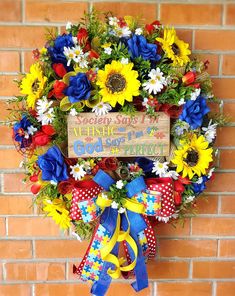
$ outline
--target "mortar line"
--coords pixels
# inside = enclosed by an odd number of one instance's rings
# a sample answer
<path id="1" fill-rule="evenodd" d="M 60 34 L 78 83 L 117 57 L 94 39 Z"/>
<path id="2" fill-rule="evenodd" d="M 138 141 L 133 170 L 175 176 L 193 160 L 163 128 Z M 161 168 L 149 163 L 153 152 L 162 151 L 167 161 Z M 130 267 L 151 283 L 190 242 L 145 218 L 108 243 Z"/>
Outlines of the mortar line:
<path id="1" fill-rule="evenodd" d="M 216 281 L 212 281 L 212 296 L 216 296 L 217 294 L 217 290 L 216 292 L 217 288 L 216 290 L 217 286 L 217 282 Z"/>
<path id="2" fill-rule="evenodd" d="M 226 24 L 226 19 L 227 5 L 226 3 L 223 3 L 222 7 L 221 20 L 222 26 L 225 26 Z"/>
<path id="3" fill-rule="evenodd" d="M 21 23 L 24 24 L 25 22 L 25 0 L 21 0 Z"/>

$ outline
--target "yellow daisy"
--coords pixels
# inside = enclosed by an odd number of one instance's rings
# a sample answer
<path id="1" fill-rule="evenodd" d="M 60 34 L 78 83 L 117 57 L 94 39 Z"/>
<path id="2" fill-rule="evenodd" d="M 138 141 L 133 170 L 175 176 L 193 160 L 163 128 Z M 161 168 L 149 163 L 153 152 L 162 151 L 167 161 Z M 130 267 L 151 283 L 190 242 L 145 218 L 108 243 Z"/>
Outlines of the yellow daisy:
<path id="1" fill-rule="evenodd" d="M 55 199 L 52 201 L 44 199 L 43 202 L 45 206 L 43 209 L 43 211 L 48 212 L 48 216 L 52 217 L 53 220 L 59 225 L 61 229 L 65 230 L 69 228 L 71 220 L 69 216 L 69 212 L 65 207 L 63 201 L 59 199 Z"/>
<path id="2" fill-rule="evenodd" d="M 34 109 L 36 101 L 41 97 L 45 84 L 47 80 L 47 77 L 43 76 L 43 73 L 41 67 L 39 63 L 34 63 L 30 68 L 30 72 L 22 79 L 20 87 L 21 89 L 21 93 L 25 95 L 27 95 L 27 106 Z"/>
<path id="3" fill-rule="evenodd" d="M 174 28 L 165 28 L 164 30 L 164 34 L 163 38 L 158 37 L 156 40 L 161 43 L 162 48 L 165 53 L 166 53 L 168 58 L 172 60 L 173 67 L 174 66 L 182 66 L 189 62 L 190 60 L 188 56 L 189 54 L 190 56 L 191 52 L 188 48 L 189 44 L 181 40 L 177 37 L 176 32 Z"/>
<path id="4" fill-rule="evenodd" d="M 178 150 L 174 151 L 174 157 L 171 162 L 178 166 L 176 170 L 178 173 L 182 171 L 182 177 L 189 176 L 190 180 L 196 174 L 199 176 L 206 174 L 206 170 L 209 166 L 209 164 L 212 160 L 212 154 L 213 150 L 212 148 L 208 148 L 209 144 L 206 140 L 202 135 L 198 137 L 194 134 L 191 139 L 190 143 L 185 143 L 181 142 L 181 146 Z"/>
<path id="5" fill-rule="evenodd" d="M 133 96 L 139 96 L 139 91 L 140 83 L 138 79 L 138 72 L 133 70 L 133 63 L 123 64 L 118 61 L 112 61 L 112 63 L 106 65 L 104 70 L 99 70 L 97 77 L 97 85 L 99 85 L 101 89 L 100 92 L 103 102 L 108 102 L 113 108 L 118 103 L 123 106 L 125 100 L 130 102 L 133 100 Z"/>

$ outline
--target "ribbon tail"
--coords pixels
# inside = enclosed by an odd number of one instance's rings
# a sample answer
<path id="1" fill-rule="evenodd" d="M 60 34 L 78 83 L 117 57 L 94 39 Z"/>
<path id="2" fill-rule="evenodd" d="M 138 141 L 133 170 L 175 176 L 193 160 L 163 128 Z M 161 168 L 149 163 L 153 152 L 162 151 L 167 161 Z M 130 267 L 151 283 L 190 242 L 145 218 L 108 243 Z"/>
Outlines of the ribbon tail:
<path id="1" fill-rule="evenodd" d="M 146 267 L 145 260 L 143 253 L 142 248 L 139 242 L 138 233 L 142 231 L 146 228 L 146 224 L 142 216 L 133 212 L 127 210 L 128 214 L 128 219 L 133 223 L 130 223 L 131 227 L 130 233 L 132 238 L 133 238 L 138 248 L 138 254 L 135 269 L 134 267 L 135 278 L 136 276 L 136 281 L 132 283 L 132 286 L 136 292 L 140 291 L 143 289 L 148 287 L 148 276 Z M 129 253 L 133 262 L 134 256 L 134 254 L 132 250 L 128 244 L 127 243 L 129 252 Z M 125 221 L 125 219 L 122 220 Z"/>

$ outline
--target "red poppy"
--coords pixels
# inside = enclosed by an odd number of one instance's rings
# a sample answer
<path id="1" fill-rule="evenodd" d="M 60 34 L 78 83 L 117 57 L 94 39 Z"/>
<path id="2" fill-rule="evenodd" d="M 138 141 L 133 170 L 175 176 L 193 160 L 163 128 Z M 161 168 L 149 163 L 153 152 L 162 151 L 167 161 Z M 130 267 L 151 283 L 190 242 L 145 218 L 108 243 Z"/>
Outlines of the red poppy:
<path id="1" fill-rule="evenodd" d="M 59 77 L 63 78 L 63 77 L 67 72 L 63 64 L 61 63 L 56 63 L 52 65 L 52 67 L 55 72 Z"/>

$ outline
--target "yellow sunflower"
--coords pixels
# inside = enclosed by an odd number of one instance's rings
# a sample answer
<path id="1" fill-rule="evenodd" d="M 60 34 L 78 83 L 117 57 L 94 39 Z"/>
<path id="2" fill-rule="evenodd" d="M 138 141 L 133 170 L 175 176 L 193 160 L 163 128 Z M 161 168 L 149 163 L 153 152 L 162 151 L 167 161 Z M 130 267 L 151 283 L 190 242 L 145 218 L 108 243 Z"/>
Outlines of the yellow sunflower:
<path id="1" fill-rule="evenodd" d="M 168 58 L 172 60 L 173 67 L 174 66 L 182 66 L 189 62 L 190 60 L 188 56 L 189 54 L 190 56 L 191 52 L 188 48 L 189 44 L 181 40 L 177 37 L 176 32 L 174 28 L 165 28 L 164 30 L 164 34 L 163 38 L 156 38 L 157 41 L 161 43 L 162 47 L 162 48 L 167 55 Z"/>
<path id="2" fill-rule="evenodd" d="M 48 216 L 52 217 L 53 220 L 59 225 L 61 229 L 65 230 L 69 228 L 70 226 L 70 222 L 71 220 L 69 216 L 69 212 L 65 207 L 63 201 L 59 199 L 55 199 L 52 201 L 45 199 L 43 202 L 45 206 L 43 209 L 43 211 L 48 212 Z"/>
<path id="3" fill-rule="evenodd" d="M 133 100 L 133 96 L 139 96 L 139 91 L 140 83 L 138 79 L 138 72 L 133 70 L 133 63 L 123 64 L 118 61 L 112 61 L 112 63 L 106 65 L 104 70 L 99 70 L 97 77 L 97 85 L 101 87 L 100 93 L 102 97 L 102 101 L 109 103 L 113 108 L 118 103 L 123 106 L 125 100 L 130 102 Z"/>
<path id="4" fill-rule="evenodd" d="M 27 95 L 27 106 L 34 109 L 35 107 L 36 100 L 40 98 L 46 82 L 47 81 L 47 77 L 43 76 L 43 73 L 41 67 L 39 63 L 34 63 L 30 68 L 30 72 L 23 78 L 20 86 L 22 94 Z"/>
<path id="5" fill-rule="evenodd" d="M 208 147 L 209 144 L 202 135 L 198 137 L 194 134 L 191 139 L 190 143 L 180 143 L 183 145 L 179 149 L 174 152 L 174 157 L 172 161 L 177 167 L 176 172 L 182 172 L 182 177 L 189 176 L 190 180 L 196 173 L 199 176 L 206 174 L 206 170 L 209 166 L 209 163 L 213 160 L 212 155 L 213 149 Z"/>

